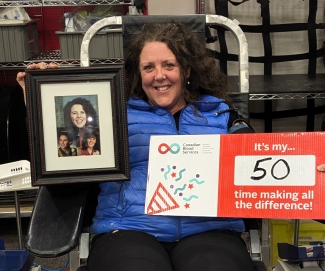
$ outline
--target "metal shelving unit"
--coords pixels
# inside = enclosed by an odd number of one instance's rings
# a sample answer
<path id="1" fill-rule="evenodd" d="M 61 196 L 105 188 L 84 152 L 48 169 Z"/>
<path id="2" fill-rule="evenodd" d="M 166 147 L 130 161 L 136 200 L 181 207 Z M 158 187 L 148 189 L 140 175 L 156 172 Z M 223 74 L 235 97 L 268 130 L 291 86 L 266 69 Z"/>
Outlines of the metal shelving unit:
<path id="1" fill-rule="evenodd" d="M 60 6 L 78 6 L 99 5 L 131 5 L 133 1 L 131 0 L 126 0 L 122 1 L 118 0 L 100 0 L 86 1 L 82 0 L 78 1 L 54 1 L 50 0 L 36 1 L 30 0 L 32 1 L 0 1 L 0 7 L 33 7 Z"/>
<path id="2" fill-rule="evenodd" d="M 60 1 L 44 0 L 40 1 L 36 0 L 28 0 L 26 1 L 0 1 L 0 7 L 22 7 L 26 8 L 33 7 L 37 7 L 44 8 L 49 7 L 82 6 L 107 5 L 133 5 L 135 0 L 88 0 Z M 56 63 L 59 67 L 66 66 L 80 66 L 80 61 L 72 59 L 73 60 L 62 60 L 61 57 L 60 51 L 43 51 L 39 53 L 24 61 L 20 62 L 0 62 L 0 70 L 17 70 L 26 68 L 30 63 L 38 62 L 42 61 L 46 63 Z M 92 65 L 98 65 L 119 64 L 124 63 L 123 59 L 92 59 L 91 62 Z"/>
<path id="3" fill-rule="evenodd" d="M 62 60 L 60 57 L 60 51 L 44 51 L 35 55 L 31 58 L 25 61 L 21 62 L 6 62 L 0 63 L 0 70 L 10 70 L 14 69 L 14 70 L 26 68 L 29 64 L 42 61 L 48 64 L 50 63 L 54 63 L 58 65 L 59 67 L 76 66 L 80 66 L 80 60 Z M 90 59 L 91 65 L 107 65 L 122 64 L 124 63 L 124 59 L 120 58 L 112 58 L 108 59 Z"/>
<path id="4" fill-rule="evenodd" d="M 249 75 L 249 100 L 254 101 L 261 101 L 284 100 L 308 100 L 325 99 L 324 86 L 323 81 L 323 77 L 321 74 L 311 77 L 307 75 L 283 74 L 277 75 Z M 228 76 L 228 84 L 230 88 L 234 90 L 238 87 L 238 81 L 237 76 Z"/>
<path id="5" fill-rule="evenodd" d="M 325 93 L 280 93 L 276 94 L 268 93 L 270 94 L 265 93 L 261 94 L 249 94 L 249 100 L 278 100 L 297 99 L 314 99 L 325 98 Z"/>
<path id="6" fill-rule="evenodd" d="M 0 7 L 38 7 L 42 6 L 42 2 L 36 1 L 0 1 Z"/>

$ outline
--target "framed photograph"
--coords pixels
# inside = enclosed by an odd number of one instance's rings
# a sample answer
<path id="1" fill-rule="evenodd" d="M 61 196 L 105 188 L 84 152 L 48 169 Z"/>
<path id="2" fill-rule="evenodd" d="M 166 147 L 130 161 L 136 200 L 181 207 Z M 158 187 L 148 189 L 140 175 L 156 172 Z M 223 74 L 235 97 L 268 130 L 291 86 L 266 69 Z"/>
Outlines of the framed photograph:
<path id="1" fill-rule="evenodd" d="M 129 180 L 130 175 L 128 145 L 126 110 L 126 100 L 124 88 L 124 74 L 122 64 L 113 66 L 93 67 L 64 68 L 41 70 L 26 70 L 26 101 L 28 121 L 32 186 L 89 182 L 120 181 Z"/>

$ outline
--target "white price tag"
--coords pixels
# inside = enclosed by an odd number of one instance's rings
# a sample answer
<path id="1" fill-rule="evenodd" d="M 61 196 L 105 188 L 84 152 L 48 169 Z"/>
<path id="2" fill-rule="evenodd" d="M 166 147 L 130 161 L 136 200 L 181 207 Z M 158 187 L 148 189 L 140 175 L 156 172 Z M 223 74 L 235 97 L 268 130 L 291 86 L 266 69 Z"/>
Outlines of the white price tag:
<path id="1" fill-rule="evenodd" d="M 316 159 L 314 155 L 264 155 L 260 156 L 236 156 L 235 159 L 234 176 L 235 174 L 234 184 L 240 186 L 311 186 L 315 185 L 315 177 Z"/>

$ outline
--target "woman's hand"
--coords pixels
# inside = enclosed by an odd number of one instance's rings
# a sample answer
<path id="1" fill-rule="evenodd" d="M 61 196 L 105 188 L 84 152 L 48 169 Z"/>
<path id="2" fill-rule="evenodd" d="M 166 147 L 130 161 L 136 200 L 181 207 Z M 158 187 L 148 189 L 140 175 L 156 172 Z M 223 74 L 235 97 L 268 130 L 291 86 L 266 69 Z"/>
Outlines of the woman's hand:
<path id="1" fill-rule="evenodd" d="M 317 166 L 317 170 L 323 172 L 325 172 L 325 164 L 324 164 Z"/>
<path id="2" fill-rule="evenodd" d="M 58 68 L 57 64 L 53 63 L 50 63 L 48 66 L 45 62 L 41 62 L 39 63 L 34 63 L 27 66 L 27 69 L 39 69 L 44 70 L 48 68 L 50 68 L 54 69 Z M 25 85 L 25 80 L 26 73 L 24 72 L 18 72 L 16 78 L 16 80 L 23 90 L 25 104 L 26 104 L 26 100 Z"/>

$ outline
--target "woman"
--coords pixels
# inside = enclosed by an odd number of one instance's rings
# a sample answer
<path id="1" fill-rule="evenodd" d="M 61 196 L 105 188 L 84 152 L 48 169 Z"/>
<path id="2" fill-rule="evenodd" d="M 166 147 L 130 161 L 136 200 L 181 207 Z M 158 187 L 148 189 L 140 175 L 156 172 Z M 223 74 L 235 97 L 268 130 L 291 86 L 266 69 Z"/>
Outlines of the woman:
<path id="1" fill-rule="evenodd" d="M 81 148 L 81 155 L 100 155 L 99 148 L 99 136 L 96 130 L 90 128 L 86 128 L 84 133 L 83 136 Z"/>
<path id="2" fill-rule="evenodd" d="M 144 270 L 179 271 L 217 270 L 222 271 L 250 271 L 255 269 L 240 233 L 245 230 L 242 219 L 234 218 L 158 216 L 144 215 L 150 135 L 223 134 L 231 132 L 254 132 L 242 120 L 235 109 L 229 107 L 230 99 L 227 93 L 226 76 L 222 74 L 195 34 L 182 24 L 171 22 L 167 23 L 145 25 L 129 46 L 125 61 L 125 87 L 128 94 L 127 112 L 131 179 L 124 182 L 100 182 L 101 193 L 98 197 L 98 204 L 90 232 L 101 233 L 93 239 L 88 261 L 88 270 L 93 271 L 111 270 L 118 271 L 140 271 Z M 21 82 L 24 74 L 18 74 L 17 81 Z"/>
<path id="3" fill-rule="evenodd" d="M 70 133 L 65 131 L 61 131 L 59 134 L 59 144 L 60 146 L 58 150 L 58 156 L 61 157 L 72 156 L 76 156 L 77 154 L 77 149 L 73 147 L 71 147 L 72 142 L 72 138 Z"/>
<path id="4" fill-rule="evenodd" d="M 76 131 L 76 133 L 79 133 L 80 129 L 83 129 L 85 127 L 89 126 L 96 127 L 98 123 L 97 113 L 92 104 L 89 100 L 86 99 L 81 97 L 77 97 L 66 104 L 63 109 L 64 115 L 64 119 L 65 127 L 73 127 Z"/>
<path id="5" fill-rule="evenodd" d="M 78 97 L 70 101 L 65 105 L 63 109 L 64 117 L 65 128 L 70 129 L 72 134 L 73 134 L 76 141 L 76 145 L 77 147 L 81 146 L 82 139 L 83 133 L 83 129 L 90 126 L 93 127 L 97 127 L 98 123 L 97 113 L 90 101 L 82 97 Z"/>
<path id="6" fill-rule="evenodd" d="M 149 142 L 151 135 L 203 134 L 227 134 L 229 129 L 236 130 L 253 131 L 248 127 L 242 124 L 237 112 L 228 106 L 230 99 L 227 93 L 226 78 L 217 68 L 212 58 L 208 56 L 205 49 L 195 35 L 188 30 L 183 24 L 172 23 L 145 25 L 129 46 L 125 61 L 125 69 L 126 87 L 129 97 L 127 108 L 131 174 L 131 182 L 112 182 L 100 184 L 101 192 L 98 198 L 98 204 L 91 231 L 103 234 L 94 240 L 88 260 L 88 270 L 187 270 L 239 270 L 254 270 L 253 263 L 239 234 L 245 229 L 242 219 L 226 218 L 158 216 L 144 215 L 144 209 L 148 164 Z M 235 127 L 230 127 L 234 124 L 240 124 Z"/>

